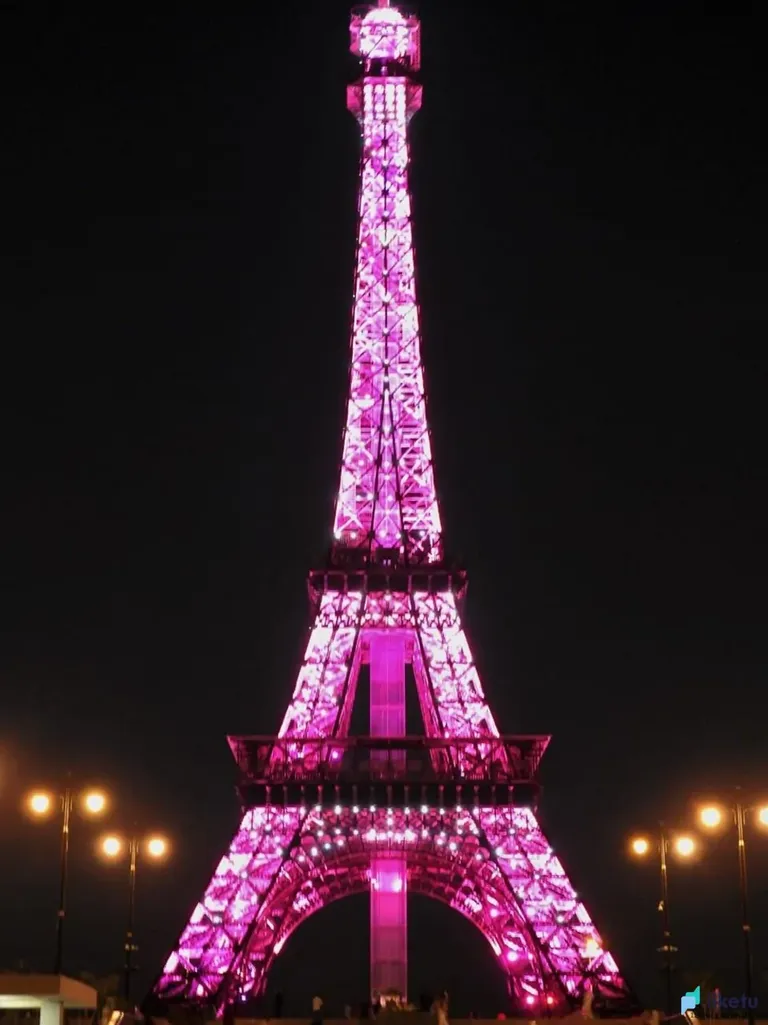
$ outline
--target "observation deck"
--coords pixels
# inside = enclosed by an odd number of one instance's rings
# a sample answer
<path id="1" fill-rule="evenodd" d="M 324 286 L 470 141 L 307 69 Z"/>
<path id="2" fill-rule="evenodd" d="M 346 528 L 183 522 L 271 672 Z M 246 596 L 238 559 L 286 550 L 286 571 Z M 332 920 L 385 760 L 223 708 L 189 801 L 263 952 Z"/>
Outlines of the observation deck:
<path id="1" fill-rule="evenodd" d="M 314 607 L 322 595 L 330 592 L 337 593 L 364 594 L 368 593 L 419 594 L 453 594 L 458 601 L 465 596 L 467 585 L 467 573 L 462 570 L 427 566 L 409 569 L 404 567 L 380 565 L 367 570 L 347 569 L 336 567 L 311 572 L 308 579 L 308 589 L 310 601 Z"/>
<path id="2" fill-rule="evenodd" d="M 539 791 L 537 776 L 539 765 L 551 737 L 544 735 L 510 735 L 498 737 L 432 738 L 423 736 L 391 737 L 300 738 L 256 736 L 227 738 L 240 773 L 238 792 L 245 807 L 308 804 L 330 807 L 342 804 L 389 806 L 427 805 L 500 806 L 535 806 Z"/>
<path id="3" fill-rule="evenodd" d="M 324 593 L 346 593 L 443 594 L 452 593 L 458 601 L 465 597 L 468 582 L 466 569 L 446 561 L 429 561 L 426 557 L 421 561 L 405 561 L 402 548 L 376 548 L 371 551 L 363 547 L 347 546 L 338 541 L 329 552 L 328 561 L 324 568 L 311 571 L 308 578 L 308 590 L 311 604 L 315 605 Z"/>

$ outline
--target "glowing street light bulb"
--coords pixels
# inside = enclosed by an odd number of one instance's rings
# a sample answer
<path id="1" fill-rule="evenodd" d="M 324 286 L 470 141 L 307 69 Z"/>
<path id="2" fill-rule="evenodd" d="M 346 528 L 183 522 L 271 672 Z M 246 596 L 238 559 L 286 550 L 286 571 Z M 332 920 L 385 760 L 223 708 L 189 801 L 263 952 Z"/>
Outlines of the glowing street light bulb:
<path id="1" fill-rule="evenodd" d="M 28 802 L 29 809 L 34 815 L 43 816 L 49 813 L 52 807 L 52 800 L 50 795 L 44 792 L 37 792 L 30 795 Z"/>
<path id="2" fill-rule="evenodd" d="M 700 814 L 700 820 L 703 825 L 708 828 L 715 828 L 721 824 L 722 820 L 722 814 L 719 808 L 715 806 L 708 806 L 701 809 Z"/>
<path id="3" fill-rule="evenodd" d="M 104 838 L 101 845 L 103 853 L 109 857 L 116 857 L 121 853 L 123 844 L 120 838 L 116 836 L 109 836 Z"/>
<path id="4" fill-rule="evenodd" d="M 764 826 L 768 826 L 768 806 L 764 806 L 759 808 L 757 817 L 760 824 Z"/>
<path id="5" fill-rule="evenodd" d="M 676 839 L 675 844 L 675 849 L 678 854 L 683 857 L 689 857 L 695 852 L 695 844 L 692 838 L 685 836 L 681 836 Z"/>
<path id="6" fill-rule="evenodd" d="M 150 856 L 157 859 L 162 858 L 167 852 L 168 846 L 166 840 L 160 837 L 152 837 L 147 842 L 147 851 Z"/>
<path id="7" fill-rule="evenodd" d="M 631 841 L 631 847 L 632 853 L 638 856 L 644 856 L 649 852 L 650 845 L 647 839 L 643 837 L 637 837 Z"/>
<path id="8" fill-rule="evenodd" d="M 83 803 L 85 809 L 89 814 L 96 815 L 102 814 L 105 810 L 107 805 L 107 800 L 105 794 L 99 791 L 91 791 L 84 796 Z"/>

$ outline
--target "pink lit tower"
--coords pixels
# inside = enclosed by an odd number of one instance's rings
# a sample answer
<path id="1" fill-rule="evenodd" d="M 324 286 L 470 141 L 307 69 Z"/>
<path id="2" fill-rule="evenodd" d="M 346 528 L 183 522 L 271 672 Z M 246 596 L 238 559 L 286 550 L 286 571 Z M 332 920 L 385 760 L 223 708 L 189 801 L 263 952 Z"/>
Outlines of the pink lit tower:
<path id="1" fill-rule="evenodd" d="M 155 985 L 150 1005 L 187 1004 L 223 1009 L 264 991 L 271 966 L 291 935 L 308 916 L 347 894 L 370 893 L 371 990 L 407 992 L 407 894 L 421 893 L 445 903 L 469 919 L 485 937 L 507 980 L 513 1005 L 528 1016 L 571 1011 L 591 992 L 595 1005 L 618 1011 L 633 1001 L 629 990 L 536 820 L 537 770 L 548 736 L 501 736 L 485 696 L 460 617 L 467 575 L 445 558 L 425 402 L 408 181 L 407 124 L 421 105 L 419 21 L 382 2 L 352 15 L 351 51 L 360 58 L 361 76 L 348 90 L 347 104 L 361 126 L 362 156 L 349 392 L 332 547 L 325 566 L 308 577 L 314 621 L 289 706 L 277 737 L 229 737 L 239 771 L 243 821 Z M 369 736 L 350 736 L 353 702 L 361 676 L 370 689 Z M 406 688 L 415 686 L 424 730 L 414 737 L 406 732 Z"/>

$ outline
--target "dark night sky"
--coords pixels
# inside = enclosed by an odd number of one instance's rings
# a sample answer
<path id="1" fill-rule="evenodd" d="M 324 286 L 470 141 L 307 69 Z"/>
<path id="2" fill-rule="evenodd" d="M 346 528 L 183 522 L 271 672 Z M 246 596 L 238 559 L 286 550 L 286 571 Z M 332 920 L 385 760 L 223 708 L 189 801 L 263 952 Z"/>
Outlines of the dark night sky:
<path id="1" fill-rule="evenodd" d="M 350 73 L 345 2 L 294 5 L 2 5 L 7 106 L 3 126 L 3 273 L 1 682 L 3 743 L 0 964 L 50 965 L 57 883 L 56 830 L 23 821 L 16 802 L 23 786 L 65 776 L 106 782 L 117 799 L 111 823 L 164 827 L 176 845 L 172 865 L 144 870 L 139 882 L 142 983 L 147 985 L 201 893 L 239 818 L 226 733 L 277 731 L 309 626 L 303 578 L 328 547 L 342 425 L 353 265 L 358 137 L 343 94 Z M 768 797 L 766 667 L 767 484 L 764 117 L 757 68 L 758 20 L 747 5 L 708 5 L 529 2 L 473 6 L 423 0 L 424 108 L 413 124 L 413 191 L 430 411 L 447 542 L 471 570 L 467 624 L 489 697 L 504 731 L 552 732 L 541 819 L 623 968 L 648 1000 L 656 1000 L 657 875 L 624 857 L 625 836 L 658 820 L 690 822 L 692 793 L 738 783 Z M 741 993 L 735 842 L 709 843 L 700 864 L 673 873 L 673 915 L 684 969 L 719 972 L 724 991 Z M 318 987 L 333 1011 L 365 992 L 367 903 L 351 898 L 311 919 L 287 946 L 275 972 L 290 1011 L 303 1011 Z M 412 903 L 412 989 L 449 985 L 459 1008 L 498 1009 L 503 981 L 484 940 L 454 912 L 419 900 Z M 126 877 L 92 857 L 93 827 L 75 823 L 68 967 L 106 972 L 120 964 Z M 768 999 L 768 835 L 751 845 L 757 967 Z"/>

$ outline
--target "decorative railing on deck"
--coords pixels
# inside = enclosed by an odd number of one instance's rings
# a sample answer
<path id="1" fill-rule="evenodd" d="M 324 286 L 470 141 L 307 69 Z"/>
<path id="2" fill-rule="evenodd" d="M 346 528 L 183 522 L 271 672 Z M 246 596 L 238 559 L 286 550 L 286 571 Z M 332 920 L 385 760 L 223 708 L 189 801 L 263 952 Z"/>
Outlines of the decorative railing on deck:
<path id="1" fill-rule="evenodd" d="M 387 738 L 356 736 L 341 738 L 303 738 L 254 736 L 229 738 L 229 744 L 240 771 L 242 783 L 312 783 L 349 784 L 369 782 L 427 783 L 454 782 L 458 783 L 487 782 L 507 785 L 533 783 L 539 764 L 550 738 L 546 736 L 522 735 L 518 736 L 451 738 L 407 737 Z"/>

